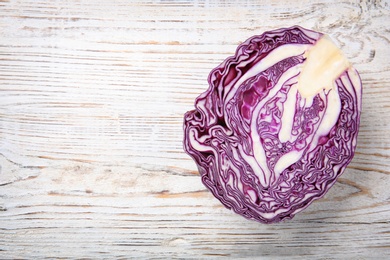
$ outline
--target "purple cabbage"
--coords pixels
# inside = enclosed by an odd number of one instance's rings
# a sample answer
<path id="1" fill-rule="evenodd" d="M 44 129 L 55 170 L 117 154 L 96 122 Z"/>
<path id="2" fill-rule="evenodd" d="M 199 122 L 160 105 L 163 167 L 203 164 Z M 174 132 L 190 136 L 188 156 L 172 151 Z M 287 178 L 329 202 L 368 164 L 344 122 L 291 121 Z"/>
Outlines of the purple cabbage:
<path id="1" fill-rule="evenodd" d="M 184 119 L 184 149 L 196 162 L 203 183 L 223 205 L 246 218 L 264 223 L 272 223 L 291 218 L 315 200 L 321 198 L 328 191 L 352 160 L 356 146 L 361 106 L 361 82 L 357 71 L 350 66 L 335 81 L 335 89 L 340 101 L 340 107 L 336 119 L 330 125 L 325 123 L 334 105 L 329 90 L 316 94 L 308 103 L 294 88 L 306 58 L 304 53 L 295 54 L 272 62 L 265 62 L 272 52 L 280 48 L 287 50 L 292 46 L 312 46 L 321 38 L 323 34 L 295 26 L 290 28 L 270 31 L 258 36 L 251 37 L 238 47 L 235 55 L 228 58 L 211 72 L 208 79 L 210 88 L 196 99 L 195 109 L 186 113 Z"/>

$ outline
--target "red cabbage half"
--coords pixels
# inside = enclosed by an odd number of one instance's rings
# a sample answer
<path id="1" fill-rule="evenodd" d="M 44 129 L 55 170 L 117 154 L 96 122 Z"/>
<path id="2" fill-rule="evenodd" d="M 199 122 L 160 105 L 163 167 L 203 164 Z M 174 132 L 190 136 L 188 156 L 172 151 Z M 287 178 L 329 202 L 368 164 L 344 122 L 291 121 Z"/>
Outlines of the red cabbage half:
<path id="1" fill-rule="evenodd" d="M 272 223 L 291 218 L 329 190 L 353 158 L 357 137 L 360 117 L 362 89 L 360 77 L 326 35 L 295 26 L 267 32 L 261 35 L 251 37 L 238 47 L 235 55 L 228 58 L 210 73 L 208 80 L 210 88 L 196 99 L 195 109 L 186 113 L 184 120 L 184 148 L 197 164 L 203 183 L 223 205 L 246 218 L 265 223 Z"/>

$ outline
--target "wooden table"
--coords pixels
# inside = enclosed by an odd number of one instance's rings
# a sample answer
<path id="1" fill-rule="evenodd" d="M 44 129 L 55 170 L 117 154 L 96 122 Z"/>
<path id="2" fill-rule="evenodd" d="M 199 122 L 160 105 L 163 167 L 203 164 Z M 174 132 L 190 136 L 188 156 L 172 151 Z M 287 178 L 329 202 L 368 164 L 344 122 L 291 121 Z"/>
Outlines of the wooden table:
<path id="1" fill-rule="evenodd" d="M 113 1 L 103 0 L 55 1 L 0 1 L 0 259 L 27 259 L 58 258 L 62 259 L 201 258 L 227 256 L 231 258 L 300 259 L 382 259 L 390 256 L 390 50 L 390 5 L 388 1 L 264 1 L 174 1 Z M 328 33 L 359 71 L 364 85 L 363 110 L 356 154 L 352 162 L 327 195 L 290 221 L 272 225 L 265 225 L 246 220 L 223 207 L 203 186 L 194 163 L 182 150 L 182 121 L 184 112 L 193 109 L 193 100 L 208 87 L 206 79 L 210 70 L 234 53 L 236 46 L 249 37 L 267 30 L 296 25 Z"/>

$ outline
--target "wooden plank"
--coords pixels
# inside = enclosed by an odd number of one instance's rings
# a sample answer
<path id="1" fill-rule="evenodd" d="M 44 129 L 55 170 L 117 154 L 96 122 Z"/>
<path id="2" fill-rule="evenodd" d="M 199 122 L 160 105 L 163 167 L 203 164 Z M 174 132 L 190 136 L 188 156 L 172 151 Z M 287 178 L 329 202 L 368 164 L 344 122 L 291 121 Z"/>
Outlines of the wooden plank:
<path id="1" fill-rule="evenodd" d="M 387 186 L 390 181 L 390 95 L 389 34 L 390 8 L 386 1 L 270 1 L 123 1 L 90 0 L 70 1 L 10 1 L 0 1 L 0 259 L 26 258 L 30 259 L 53 258 L 207 258 L 211 257 L 293 259 L 361 259 L 390 257 L 390 193 Z M 250 36 L 275 28 L 291 26 L 295 24 L 330 34 L 359 71 L 364 85 L 363 110 L 356 154 L 348 169 L 326 196 L 288 222 L 272 225 L 263 225 L 243 219 L 224 208 L 202 185 L 195 165 L 182 149 L 182 122 L 184 112 L 193 108 L 193 100 L 207 88 L 207 77 L 210 70 L 234 53 L 236 46 Z"/>

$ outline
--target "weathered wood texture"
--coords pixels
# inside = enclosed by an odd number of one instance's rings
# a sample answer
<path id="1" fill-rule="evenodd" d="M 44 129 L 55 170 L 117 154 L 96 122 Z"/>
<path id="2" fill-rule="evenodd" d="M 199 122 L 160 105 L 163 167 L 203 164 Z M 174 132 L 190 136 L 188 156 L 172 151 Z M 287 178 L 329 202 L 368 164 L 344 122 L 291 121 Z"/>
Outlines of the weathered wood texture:
<path id="1" fill-rule="evenodd" d="M 200 258 L 224 256 L 302 259 L 307 258 L 376 259 L 390 257 L 390 52 L 390 1 L 215 1 L 151 1 L 137 2 L 121 0 L 23 1 L 0 1 L 0 259 L 27 258 L 31 259 L 50 258 Z M 288 222 L 272 225 L 264 225 L 246 220 L 222 207 L 201 183 L 194 163 L 182 150 L 182 117 L 184 112 L 193 108 L 194 98 L 206 89 L 208 72 L 225 58 L 233 54 L 237 45 L 248 37 L 270 29 L 290 26 L 295 24 L 330 34 L 359 71 L 364 85 L 363 112 L 356 156 L 344 174 L 326 196 Z"/>

